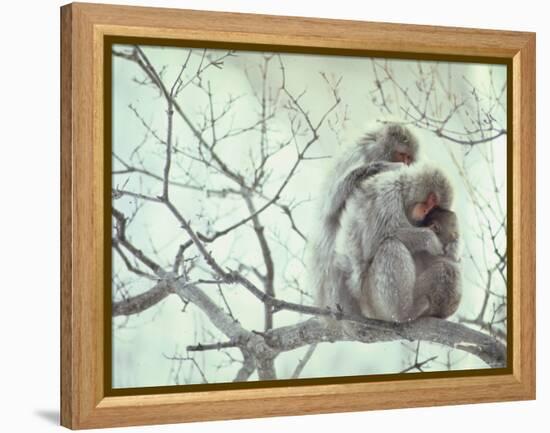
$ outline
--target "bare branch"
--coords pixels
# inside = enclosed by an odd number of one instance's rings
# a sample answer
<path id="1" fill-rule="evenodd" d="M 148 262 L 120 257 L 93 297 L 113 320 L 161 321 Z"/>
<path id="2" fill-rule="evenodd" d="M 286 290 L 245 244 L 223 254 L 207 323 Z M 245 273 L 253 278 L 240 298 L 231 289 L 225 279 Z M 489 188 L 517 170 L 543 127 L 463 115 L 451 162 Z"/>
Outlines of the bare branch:
<path id="1" fill-rule="evenodd" d="M 113 207 L 112 210 L 112 214 L 115 219 L 117 223 L 116 227 L 117 231 L 117 237 L 116 239 L 120 245 L 124 246 L 135 257 L 141 262 L 152 270 L 155 274 L 163 277 L 165 273 L 161 266 L 156 263 L 151 259 L 145 255 L 142 251 L 137 248 L 127 239 L 126 234 L 126 219 L 124 215 L 119 211 Z"/>
<path id="2" fill-rule="evenodd" d="M 203 351 L 216 350 L 220 350 L 224 348 L 230 348 L 239 347 L 245 344 L 237 339 L 232 341 L 214 343 L 204 344 L 200 344 L 187 346 L 186 351 Z"/>
<path id="3" fill-rule="evenodd" d="M 440 344 L 470 353 L 479 358 L 492 367 L 506 367 L 506 349 L 504 345 L 486 334 L 471 329 L 459 324 L 436 318 L 423 318 L 413 322 L 395 325 L 394 330 L 374 330 L 364 323 L 349 322 L 345 331 L 316 318 L 312 318 L 304 322 L 289 326 L 277 328 L 267 333 L 266 338 L 272 348 L 282 351 L 293 350 L 306 345 L 324 342 L 345 341 L 358 341 L 366 343 L 401 340 L 405 338 L 412 341 L 419 340 Z"/>
<path id="4" fill-rule="evenodd" d="M 112 309 L 111 313 L 113 317 L 122 316 L 126 316 L 140 313 L 156 305 L 173 292 L 172 287 L 166 280 L 160 280 L 157 284 L 147 291 L 141 294 L 116 302 L 112 302 Z"/>
<path id="5" fill-rule="evenodd" d="M 302 359 L 300 361 L 296 367 L 291 377 L 292 379 L 296 379 L 299 378 L 304 368 L 311 358 L 314 352 L 317 347 L 317 344 L 312 344 L 308 349 L 306 353 Z"/>

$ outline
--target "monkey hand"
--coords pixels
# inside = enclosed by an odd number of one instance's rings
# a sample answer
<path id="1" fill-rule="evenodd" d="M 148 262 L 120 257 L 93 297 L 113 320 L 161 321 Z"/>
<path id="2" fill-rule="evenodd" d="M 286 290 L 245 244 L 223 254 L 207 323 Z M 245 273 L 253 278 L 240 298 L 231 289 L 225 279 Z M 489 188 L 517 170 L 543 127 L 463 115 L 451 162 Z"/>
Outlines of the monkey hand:
<path id="1" fill-rule="evenodd" d="M 431 229 L 423 227 L 407 227 L 398 229 L 395 233 L 395 237 L 401 241 L 409 250 L 412 254 L 423 251 L 435 256 L 443 255 L 445 251 L 441 242 L 435 233 Z"/>
<path id="2" fill-rule="evenodd" d="M 378 161 L 369 164 L 363 168 L 365 172 L 365 176 L 368 177 L 372 176 L 385 171 L 393 170 L 401 168 L 405 164 L 398 162 Z"/>
<path id="3" fill-rule="evenodd" d="M 435 233 L 430 230 L 429 233 L 432 235 L 428 235 L 425 241 L 425 251 L 432 255 L 436 256 L 440 256 L 445 254 L 445 250 L 439 238 L 435 234 Z"/>
<path id="4" fill-rule="evenodd" d="M 351 171 L 348 175 L 346 181 L 349 187 L 348 189 L 351 189 L 356 186 L 363 180 L 385 171 L 397 169 L 404 165 L 401 163 L 382 161 L 377 161 L 364 166 L 362 166 Z"/>
<path id="5" fill-rule="evenodd" d="M 458 262 L 460 261 L 459 246 L 459 242 L 458 240 L 448 243 L 444 248 L 444 253 L 446 257 L 453 261 Z"/>
<path id="6" fill-rule="evenodd" d="M 375 167 L 370 167 L 378 164 L 379 163 L 374 163 L 367 166 L 362 166 L 353 170 L 347 175 L 345 184 L 348 186 L 348 190 L 352 190 L 356 186 L 363 180 L 373 175 L 378 173 L 379 170 Z"/>

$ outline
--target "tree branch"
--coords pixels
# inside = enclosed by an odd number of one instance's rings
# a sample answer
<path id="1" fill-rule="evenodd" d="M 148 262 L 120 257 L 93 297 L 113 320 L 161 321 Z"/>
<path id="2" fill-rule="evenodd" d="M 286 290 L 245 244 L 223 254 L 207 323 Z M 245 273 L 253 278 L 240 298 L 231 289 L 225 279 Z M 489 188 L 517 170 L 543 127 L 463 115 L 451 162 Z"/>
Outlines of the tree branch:
<path id="1" fill-rule="evenodd" d="M 116 302 L 112 302 L 112 309 L 111 313 L 113 317 L 120 316 L 125 316 L 139 313 L 148 309 L 157 304 L 173 292 L 171 287 L 165 280 L 161 280 L 149 290 L 141 294 Z"/>
<path id="2" fill-rule="evenodd" d="M 336 327 L 331 324 L 317 318 L 312 318 L 301 323 L 285 327 L 277 328 L 266 334 L 266 340 L 270 346 L 279 351 L 286 351 L 293 350 L 306 345 L 324 342 L 345 341 L 357 341 L 365 343 L 385 342 L 402 340 L 405 338 L 412 341 L 419 340 L 440 344 L 473 354 L 491 367 L 506 367 L 506 347 L 500 342 L 486 334 L 471 329 L 459 324 L 436 318 L 422 318 L 410 323 L 395 324 L 395 330 L 374 330 L 364 323 L 348 322 L 344 333 L 343 327 Z"/>
<path id="3" fill-rule="evenodd" d="M 262 375 L 266 377 L 270 372 L 269 364 L 278 353 L 292 350 L 305 346 L 324 342 L 351 341 L 370 343 L 406 340 L 414 341 L 419 340 L 436 343 L 473 354 L 491 367 L 506 367 L 507 354 L 505 345 L 488 335 L 459 324 L 436 318 L 422 318 L 413 322 L 400 324 L 363 318 L 359 320 L 344 320 L 345 327 L 335 325 L 334 321 L 328 321 L 315 317 L 294 325 L 276 328 L 264 333 L 248 331 L 235 321 L 201 290 L 193 284 L 185 284 L 179 281 L 161 281 L 152 289 L 144 294 L 136 296 L 130 301 L 122 301 L 113 305 L 113 315 L 132 314 L 148 303 L 152 305 L 154 299 L 162 300 L 167 294 L 175 292 L 183 299 L 188 300 L 200 308 L 217 328 L 230 338 L 230 342 L 191 347 L 190 350 L 207 350 L 225 347 L 238 347 L 251 353 L 257 361 L 261 363 Z M 323 309 L 316 309 L 318 313 L 324 313 Z"/>

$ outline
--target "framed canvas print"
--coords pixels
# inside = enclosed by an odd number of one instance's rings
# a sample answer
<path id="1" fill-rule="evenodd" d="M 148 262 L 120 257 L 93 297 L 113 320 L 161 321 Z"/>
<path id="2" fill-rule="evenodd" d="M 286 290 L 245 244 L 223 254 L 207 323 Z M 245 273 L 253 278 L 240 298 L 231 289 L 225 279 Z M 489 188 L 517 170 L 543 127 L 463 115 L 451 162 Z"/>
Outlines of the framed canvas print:
<path id="1" fill-rule="evenodd" d="M 70 429 L 525 399 L 535 398 L 535 76 L 535 36 L 527 33 L 85 4 L 62 6 L 62 136 L 61 422 Z"/>

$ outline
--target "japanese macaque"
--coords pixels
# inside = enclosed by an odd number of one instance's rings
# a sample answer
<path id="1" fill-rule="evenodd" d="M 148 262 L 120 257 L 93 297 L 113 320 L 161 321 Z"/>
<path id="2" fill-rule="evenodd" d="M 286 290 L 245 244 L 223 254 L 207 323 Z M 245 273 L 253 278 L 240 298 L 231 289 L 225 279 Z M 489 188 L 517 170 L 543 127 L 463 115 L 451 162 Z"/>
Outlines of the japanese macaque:
<path id="1" fill-rule="evenodd" d="M 309 252 L 310 284 L 317 294 L 317 305 L 327 305 L 330 300 L 325 297 L 329 290 L 321 287 L 328 283 L 340 280 L 342 276 L 341 271 L 333 272 L 336 268 L 335 241 L 340 228 L 340 218 L 350 196 L 362 181 L 380 172 L 396 169 L 416 161 L 418 150 L 418 142 L 411 132 L 403 126 L 396 124 L 387 124 L 376 132 L 368 133 L 361 140 L 338 159 L 331 173 L 327 176 L 322 189 L 323 193 L 318 221 L 319 226 L 312 234 Z"/>
<path id="2" fill-rule="evenodd" d="M 404 126 L 390 122 L 376 132 L 368 133 L 353 147 L 343 154 L 337 161 L 331 173 L 327 176 L 323 190 L 326 194 L 322 199 L 321 218 L 328 228 L 338 227 L 339 218 L 349 196 L 355 187 L 361 180 L 383 171 L 398 168 L 403 164 L 409 165 L 417 160 L 418 142 L 414 135 Z"/>
<path id="3" fill-rule="evenodd" d="M 318 268 L 329 267 L 323 273 L 326 278 L 317 286 L 319 306 L 335 307 L 351 314 L 362 314 L 371 318 L 399 322 L 411 320 L 415 314 L 415 296 L 416 270 L 412 251 L 428 253 L 433 256 L 444 255 L 443 244 L 431 228 L 418 226 L 434 207 L 450 208 L 453 192 L 449 181 L 440 169 L 426 165 L 404 166 L 380 173 L 362 180 L 351 193 L 340 218 L 340 226 L 335 239 L 334 259 L 326 263 L 320 263 Z"/>
<path id="4" fill-rule="evenodd" d="M 413 254 L 415 265 L 416 280 L 414 291 L 414 305 L 411 319 L 428 316 L 446 318 L 452 315 L 458 308 L 461 297 L 461 276 L 459 262 L 459 236 L 457 216 L 454 212 L 437 207 L 436 206 L 427 216 L 421 224 L 431 229 L 437 235 L 443 246 L 444 252 L 443 256 L 433 256 L 424 251 L 413 251 L 414 245 L 409 244 L 406 238 L 401 239 Z"/>

